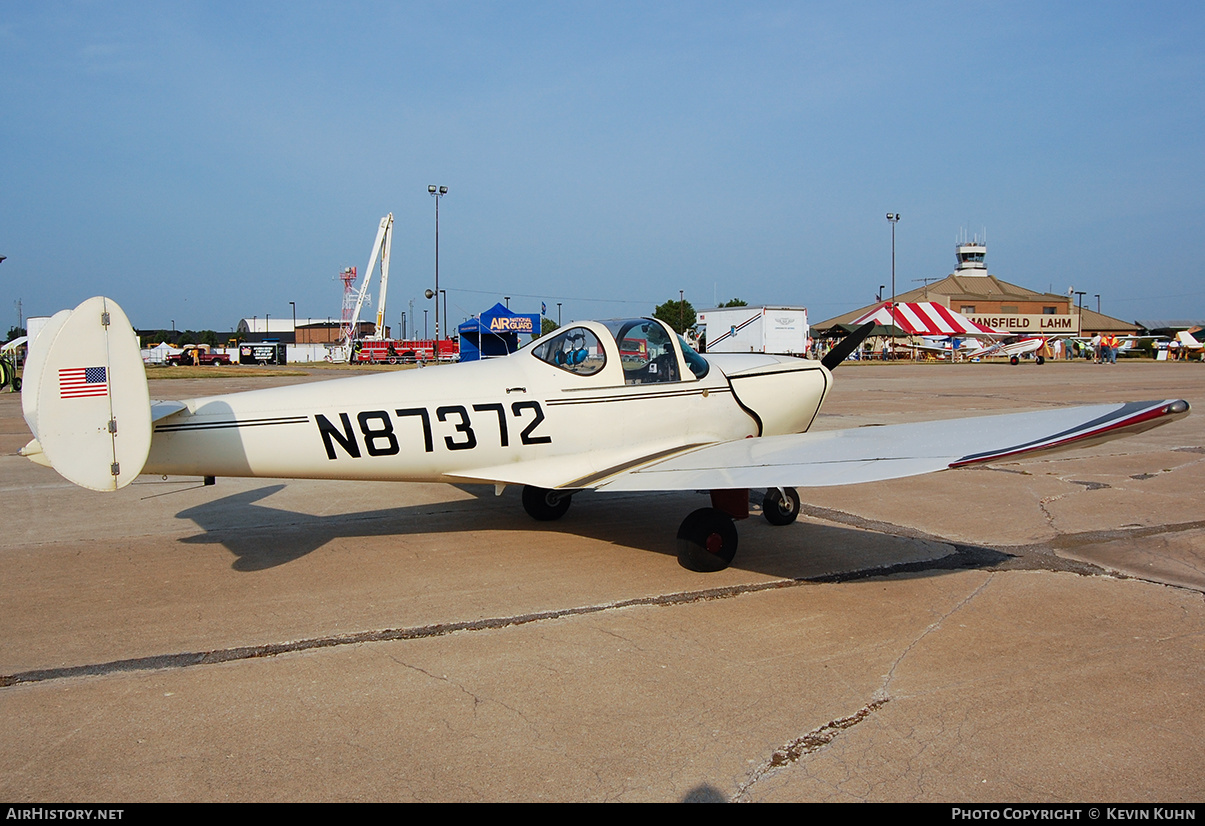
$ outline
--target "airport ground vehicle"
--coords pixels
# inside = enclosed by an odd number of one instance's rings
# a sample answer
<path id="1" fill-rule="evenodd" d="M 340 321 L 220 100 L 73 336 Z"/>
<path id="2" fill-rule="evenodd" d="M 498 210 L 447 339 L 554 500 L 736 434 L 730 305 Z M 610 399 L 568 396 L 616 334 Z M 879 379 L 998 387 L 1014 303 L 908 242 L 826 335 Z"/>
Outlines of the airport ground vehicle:
<path id="1" fill-rule="evenodd" d="M 182 352 L 170 355 L 164 359 L 164 363 L 170 366 L 195 365 L 232 365 L 232 360 L 226 353 L 211 352 L 206 345 L 186 345 Z"/>

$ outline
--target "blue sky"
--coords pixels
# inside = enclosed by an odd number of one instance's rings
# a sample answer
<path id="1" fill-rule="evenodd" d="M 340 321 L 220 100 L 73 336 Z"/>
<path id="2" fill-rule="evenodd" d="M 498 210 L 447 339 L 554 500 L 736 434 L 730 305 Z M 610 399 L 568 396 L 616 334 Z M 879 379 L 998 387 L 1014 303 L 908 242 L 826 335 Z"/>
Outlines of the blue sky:
<path id="1" fill-rule="evenodd" d="M 958 233 L 986 231 L 991 273 L 1037 290 L 1087 290 L 1087 303 L 1121 319 L 1205 317 L 1201 242 L 1205 216 L 1205 7 L 1198 3 L 889 3 L 531 2 L 231 3 L 6 2 L 0 4 L 0 288 L 12 326 L 20 298 L 26 315 L 48 314 L 99 293 L 117 299 L 138 327 L 231 329 L 240 317 L 258 315 L 339 316 L 341 267 L 365 266 L 380 216 L 396 215 L 388 316 L 394 326 L 412 298 L 419 318 L 434 272 L 434 206 L 427 184 L 449 186 L 440 208 L 440 277 L 453 323 L 510 295 L 512 309 L 532 313 L 561 301 L 564 319 L 645 314 L 682 290 L 698 309 L 737 295 L 750 303 L 802 304 L 816 321 L 868 303 L 891 274 L 889 210 L 903 214 L 897 229 L 896 289 L 951 272 Z"/>

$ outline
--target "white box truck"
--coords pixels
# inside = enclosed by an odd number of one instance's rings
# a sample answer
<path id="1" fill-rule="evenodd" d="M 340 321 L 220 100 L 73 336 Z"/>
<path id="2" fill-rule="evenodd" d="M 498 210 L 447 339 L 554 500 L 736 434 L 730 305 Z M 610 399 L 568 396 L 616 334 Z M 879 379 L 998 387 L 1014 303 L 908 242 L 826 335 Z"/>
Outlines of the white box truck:
<path id="1" fill-rule="evenodd" d="M 700 337 L 705 335 L 705 351 L 719 353 L 745 353 L 750 352 L 804 356 L 808 350 L 809 328 L 806 308 L 777 306 L 741 306 L 709 309 L 697 313 Z"/>

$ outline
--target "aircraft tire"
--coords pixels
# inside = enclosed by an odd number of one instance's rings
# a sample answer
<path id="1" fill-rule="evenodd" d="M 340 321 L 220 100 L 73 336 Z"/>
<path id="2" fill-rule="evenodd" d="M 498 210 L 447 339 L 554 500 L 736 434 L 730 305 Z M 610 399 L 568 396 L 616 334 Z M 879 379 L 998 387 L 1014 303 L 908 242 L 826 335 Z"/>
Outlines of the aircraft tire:
<path id="1" fill-rule="evenodd" d="M 801 509 L 800 497 L 794 488 L 788 487 L 783 489 L 786 495 L 786 500 L 781 496 L 777 487 L 767 490 L 762 504 L 764 517 L 771 525 L 782 526 L 788 525 L 796 521 Z"/>
<path id="2" fill-rule="evenodd" d="M 677 534 L 679 563 L 688 570 L 707 573 L 723 570 L 731 564 L 737 549 L 738 536 L 732 518 L 722 511 L 712 508 L 701 508 L 688 515 L 681 525 Z"/>
<path id="3" fill-rule="evenodd" d="M 538 521 L 555 521 L 562 517 L 570 507 L 571 501 L 571 494 L 560 491 L 549 490 L 528 485 L 523 487 L 522 500 L 524 508 L 529 515 Z"/>
<path id="4" fill-rule="evenodd" d="M 1011 365 L 1015 365 L 1019 364 L 1019 357 L 1015 355 L 1010 357 L 1009 362 Z"/>
<path id="5" fill-rule="evenodd" d="M 1045 356 L 1039 355 L 1035 357 L 1036 364 L 1041 365 L 1045 363 Z"/>

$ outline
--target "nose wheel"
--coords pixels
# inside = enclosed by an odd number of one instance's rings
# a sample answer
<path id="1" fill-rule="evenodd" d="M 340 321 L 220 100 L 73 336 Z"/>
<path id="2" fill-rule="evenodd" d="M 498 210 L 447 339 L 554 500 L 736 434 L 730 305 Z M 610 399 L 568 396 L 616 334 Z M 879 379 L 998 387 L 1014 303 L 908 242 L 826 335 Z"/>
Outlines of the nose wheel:
<path id="1" fill-rule="evenodd" d="M 799 515 L 801 508 L 800 498 L 796 490 L 790 486 L 785 488 L 772 488 L 767 491 L 763 500 L 763 515 L 767 521 L 776 526 L 784 526 L 793 523 Z"/>

